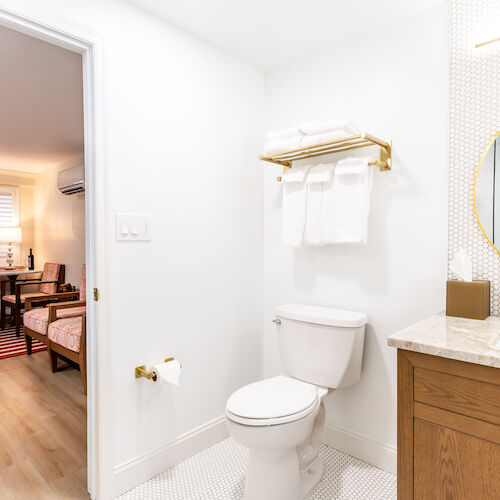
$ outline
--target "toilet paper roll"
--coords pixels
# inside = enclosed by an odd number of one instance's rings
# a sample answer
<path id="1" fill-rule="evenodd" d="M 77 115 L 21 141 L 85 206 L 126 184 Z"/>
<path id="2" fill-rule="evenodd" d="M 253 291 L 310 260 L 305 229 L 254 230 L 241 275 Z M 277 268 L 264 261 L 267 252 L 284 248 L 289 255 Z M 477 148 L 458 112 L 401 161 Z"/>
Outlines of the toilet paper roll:
<path id="1" fill-rule="evenodd" d="M 175 359 L 168 362 L 155 365 L 151 367 L 151 371 L 153 371 L 156 375 L 156 383 L 176 385 L 176 386 L 181 385 L 179 381 L 182 370 L 182 365 Z"/>

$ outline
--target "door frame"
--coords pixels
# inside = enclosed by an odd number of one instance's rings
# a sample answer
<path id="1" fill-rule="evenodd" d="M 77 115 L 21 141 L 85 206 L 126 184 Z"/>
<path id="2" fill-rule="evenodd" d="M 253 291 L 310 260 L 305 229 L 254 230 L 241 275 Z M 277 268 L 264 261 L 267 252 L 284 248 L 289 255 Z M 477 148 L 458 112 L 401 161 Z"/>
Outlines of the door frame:
<path id="1" fill-rule="evenodd" d="M 110 296 L 109 277 L 110 215 L 108 201 L 108 184 L 105 151 L 103 116 L 103 55 L 102 40 L 95 34 L 84 31 L 81 26 L 69 25 L 67 20 L 61 21 L 53 14 L 36 9 L 24 2 L 22 7 L 14 4 L 14 8 L 2 6 L 7 2 L 2 1 L 0 5 L 0 25 L 4 26 L 78 53 L 82 55 L 84 109 L 85 165 L 86 191 L 85 201 L 86 231 L 87 295 L 87 363 L 88 385 L 87 408 L 87 486 L 92 499 L 107 499 L 113 497 L 113 478 L 111 436 L 111 350 L 109 307 Z M 94 301 L 93 288 L 98 289 L 98 301 Z"/>

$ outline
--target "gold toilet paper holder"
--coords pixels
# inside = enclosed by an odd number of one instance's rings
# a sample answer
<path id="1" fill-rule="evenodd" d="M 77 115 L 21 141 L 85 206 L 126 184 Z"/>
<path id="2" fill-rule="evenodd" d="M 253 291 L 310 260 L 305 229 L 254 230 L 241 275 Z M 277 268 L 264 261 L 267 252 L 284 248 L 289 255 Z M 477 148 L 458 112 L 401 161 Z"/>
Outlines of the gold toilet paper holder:
<path id="1" fill-rule="evenodd" d="M 146 365 L 140 365 L 135 368 L 135 378 L 139 378 L 143 377 L 150 380 L 156 381 L 157 377 L 155 372 L 150 370 L 146 370 Z M 169 357 L 164 360 L 165 363 L 169 362 L 174 360 L 174 357 Z"/>

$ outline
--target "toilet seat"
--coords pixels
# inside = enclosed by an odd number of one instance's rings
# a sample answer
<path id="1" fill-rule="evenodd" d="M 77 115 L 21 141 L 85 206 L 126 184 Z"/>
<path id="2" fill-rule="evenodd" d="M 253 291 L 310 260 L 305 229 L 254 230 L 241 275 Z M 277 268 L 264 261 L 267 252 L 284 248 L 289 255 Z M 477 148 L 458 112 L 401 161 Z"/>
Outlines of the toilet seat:
<path id="1" fill-rule="evenodd" d="M 285 376 L 277 376 L 245 386 L 234 392 L 227 401 L 226 410 L 226 416 L 232 421 L 246 425 L 255 426 L 264 426 L 281 424 L 298 420 L 306 416 L 318 408 L 323 391 L 318 395 L 318 386 Z"/>

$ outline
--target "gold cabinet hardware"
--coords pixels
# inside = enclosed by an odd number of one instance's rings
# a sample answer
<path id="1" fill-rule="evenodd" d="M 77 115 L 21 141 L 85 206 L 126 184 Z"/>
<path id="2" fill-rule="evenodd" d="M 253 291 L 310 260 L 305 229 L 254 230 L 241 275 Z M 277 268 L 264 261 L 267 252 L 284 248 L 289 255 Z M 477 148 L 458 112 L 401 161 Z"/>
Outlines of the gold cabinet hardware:
<path id="1" fill-rule="evenodd" d="M 99 292 L 98 288 L 93 288 L 93 293 L 94 301 L 99 301 Z"/>

